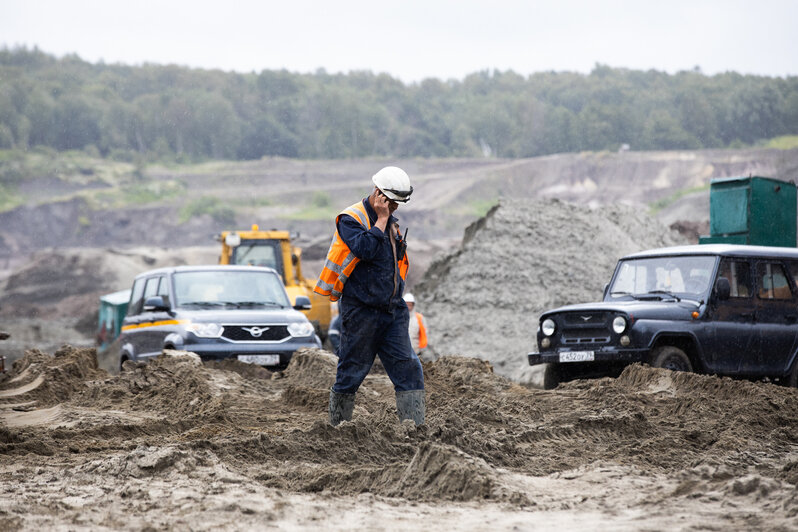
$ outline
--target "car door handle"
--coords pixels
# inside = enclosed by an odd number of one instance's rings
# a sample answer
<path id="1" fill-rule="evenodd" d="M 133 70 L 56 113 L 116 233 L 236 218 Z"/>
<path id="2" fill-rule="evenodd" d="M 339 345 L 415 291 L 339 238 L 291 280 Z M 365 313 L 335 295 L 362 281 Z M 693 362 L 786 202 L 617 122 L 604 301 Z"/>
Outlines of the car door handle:
<path id="1" fill-rule="evenodd" d="M 753 320 L 754 316 L 754 313 L 752 312 L 744 312 L 746 313 L 741 313 L 738 315 L 742 318 L 748 318 Z"/>

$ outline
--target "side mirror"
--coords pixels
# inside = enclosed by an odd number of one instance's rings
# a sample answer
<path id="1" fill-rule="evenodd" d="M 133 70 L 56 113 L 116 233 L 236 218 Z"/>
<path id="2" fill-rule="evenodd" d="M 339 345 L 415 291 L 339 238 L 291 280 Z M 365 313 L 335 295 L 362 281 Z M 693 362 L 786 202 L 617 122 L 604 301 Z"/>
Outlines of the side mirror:
<path id="1" fill-rule="evenodd" d="M 146 299 L 143 308 L 144 311 L 169 311 L 170 307 L 167 305 L 165 303 L 162 296 L 153 296 Z"/>
<path id="2" fill-rule="evenodd" d="M 729 299 L 731 290 L 730 289 L 730 284 L 728 279 L 724 277 L 721 277 L 717 279 L 715 287 L 715 291 L 719 300 L 725 300 Z"/>
<path id="3" fill-rule="evenodd" d="M 297 310 L 311 310 L 311 303 L 310 299 L 306 296 L 297 296 L 293 308 Z"/>

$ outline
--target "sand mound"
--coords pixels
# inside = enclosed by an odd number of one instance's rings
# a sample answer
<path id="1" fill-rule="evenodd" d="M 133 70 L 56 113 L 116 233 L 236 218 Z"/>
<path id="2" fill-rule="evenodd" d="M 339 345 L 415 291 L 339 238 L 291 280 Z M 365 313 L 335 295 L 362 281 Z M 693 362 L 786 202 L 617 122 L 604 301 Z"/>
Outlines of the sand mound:
<path id="1" fill-rule="evenodd" d="M 423 501 L 477 501 L 489 499 L 500 501 L 509 501 L 521 506 L 529 504 L 527 496 L 522 492 L 504 485 L 500 475 L 485 461 L 468 455 L 451 446 L 433 443 L 421 442 L 419 447 L 410 457 L 386 466 L 371 466 L 340 469 L 332 473 L 312 476 L 303 483 L 302 477 L 294 478 L 307 491 L 331 490 L 340 495 L 351 495 L 366 492 L 384 496 Z"/>
<path id="2" fill-rule="evenodd" d="M 28 351 L 23 358 L 15 362 L 11 370 L 0 383 L 0 405 L 12 403 L 25 403 L 40 408 L 57 404 L 68 400 L 76 393 L 85 389 L 88 381 L 100 378 L 106 375 L 104 371 L 97 369 L 96 350 L 89 348 L 80 349 L 69 346 L 64 346 L 51 356 L 36 350 Z"/>
<path id="3" fill-rule="evenodd" d="M 294 353 L 290 362 L 284 373 L 292 384 L 318 388 L 329 390 L 335 381 L 338 358 L 325 350 L 304 348 Z"/>
<path id="4" fill-rule="evenodd" d="M 440 358 L 434 363 L 425 365 L 425 384 L 428 388 L 448 397 L 456 397 L 466 392 L 470 395 L 479 395 L 483 394 L 489 396 L 507 390 L 512 384 L 505 378 L 495 374 L 492 366 L 489 362 L 475 358 L 463 357 L 453 357 L 449 356 Z"/>
<path id="5" fill-rule="evenodd" d="M 683 243 L 678 234 L 636 209 L 621 206 L 593 209 L 556 201 L 503 200 L 484 217 L 467 228 L 460 248 L 433 263 L 414 292 L 430 327 L 430 344 L 438 354 L 454 354 L 478 357 L 490 361 L 498 373 L 513 377 L 526 367 L 525 354 L 536 348 L 535 334 L 539 314 L 546 309 L 566 304 L 599 300 L 619 257 L 638 250 Z"/>
<path id="6" fill-rule="evenodd" d="M 116 409 L 148 412 L 176 420 L 200 417 L 213 417 L 218 415 L 221 407 L 218 397 L 221 393 L 221 387 L 211 379 L 210 370 L 206 369 L 195 354 L 178 351 L 168 351 L 148 363 L 128 361 L 120 374 L 111 378 L 94 382 L 75 400 L 75 404 L 101 409 Z"/>

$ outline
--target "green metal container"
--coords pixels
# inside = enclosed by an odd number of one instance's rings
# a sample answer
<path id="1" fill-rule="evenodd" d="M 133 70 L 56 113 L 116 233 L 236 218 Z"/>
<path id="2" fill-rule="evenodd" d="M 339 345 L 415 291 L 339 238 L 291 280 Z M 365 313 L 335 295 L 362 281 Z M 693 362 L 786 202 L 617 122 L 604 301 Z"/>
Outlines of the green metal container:
<path id="1" fill-rule="evenodd" d="M 99 314 L 97 337 L 98 350 L 103 350 L 109 346 L 120 334 L 122 322 L 127 311 L 128 304 L 130 297 L 131 289 L 124 290 L 101 296 L 99 306 Z"/>
<path id="2" fill-rule="evenodd" d="M 715 179 L 711 181 L 710 192 L 710 236 L 700 236 L 699 244 L 720 243 L 789 247 L 796 247 L 796 229 L 797 207 L 796 184 L 765 177 L 754 176 L 735 178 Z"/>

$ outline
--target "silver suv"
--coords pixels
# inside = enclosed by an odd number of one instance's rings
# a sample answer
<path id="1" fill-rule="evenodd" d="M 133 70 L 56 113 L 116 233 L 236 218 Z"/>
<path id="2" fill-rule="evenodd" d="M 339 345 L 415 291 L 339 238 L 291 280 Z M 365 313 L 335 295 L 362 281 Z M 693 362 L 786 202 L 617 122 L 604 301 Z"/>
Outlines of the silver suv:
<path id="1" fill-rule="evenodd" d="M 183 266 L 149 271 L 137 276 L 133 285 L 128 310 L 122 325 L 120 339 L 120 369 L 126 360 L 146 360 L 161 353 L 163 349 L 187 350 L 196 353 L 204 360 L 235 358 L 244 362 L 279 368 L 285 367 L 296 350 L 303 347 L 321 347 L 312 325 L 300 311 L 311 307 L 308 297 L 299 296 L 293 309 L 279 275 L 272 268 L 243 266 Z"/>

